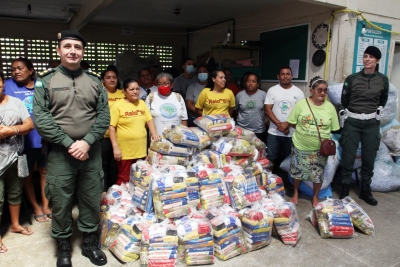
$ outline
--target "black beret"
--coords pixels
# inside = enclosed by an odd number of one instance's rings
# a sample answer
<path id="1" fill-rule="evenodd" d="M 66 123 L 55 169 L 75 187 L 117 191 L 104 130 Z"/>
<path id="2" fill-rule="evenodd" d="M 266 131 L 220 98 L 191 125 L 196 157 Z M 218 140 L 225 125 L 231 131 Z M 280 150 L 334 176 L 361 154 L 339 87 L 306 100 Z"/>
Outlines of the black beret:
<path id="1" fill-rule="evenodd" d="M 378 59 L 381 59 L 381 53 L 380 49 L 374 46 L 368 46 L 364 52 L 366 54 L 368 54 L 373 56 Z"/>
<path id="2" fill-rule="evenodd" d="M 81 41 L 83 43 L 83 47 L 87 46 L 86 45 L 86 42 L 83 37 L 78 31 L 71 30 L 68 30 L 58 33 L 57 39 L 58 41 L 59 42 L 65 39 L 72 39 Z"/>

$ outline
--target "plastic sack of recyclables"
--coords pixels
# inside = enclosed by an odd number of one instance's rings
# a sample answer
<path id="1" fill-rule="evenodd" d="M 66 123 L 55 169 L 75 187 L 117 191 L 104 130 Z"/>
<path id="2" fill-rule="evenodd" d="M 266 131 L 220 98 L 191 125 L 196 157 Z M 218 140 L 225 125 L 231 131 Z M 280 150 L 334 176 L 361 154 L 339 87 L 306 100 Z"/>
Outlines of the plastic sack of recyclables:
<path id="1" fill-rule="evenodd" d="M 225 213 L 227 212 L 220 208 L 218 209 L 213 209 L 205 212 L 206 216 L 212 225 L 213 231 L 214 248 L 215 256 L 222 260 L 227 260 L 234 257 L 242 254 L 246 252 L 245 242 L 244 240 L 242 226 L 239 218 L 231 214 Z"/>
<path id="2" fill-rule="evenodd" d="M 176 172 L 172 173 L 153 173 L 152 191 L 154 208 L 155 213 L 158 219 L 175 218 L 183 216 L 188 214 L 189 210 L 189 206 L 186 188 L 186 184 L 187 172 Z"/>
<path id="3" fill-rule="evenodd" d="M 206 131 L 207 133 L 214 132 L 218 132 L 222 134 L 224 130 L 227 133 L 231 130 L 235 128 L 235 124 L 234 120 L 227 115 L 225 114 L 220 114 L 218 115 L 207 115 L 199 117 L 194 121 L 194 124 Z"/>
<path id="4" fill-rule="evenodd" d="M 283 197 L 278 194 L 272 194 L 270 197 L 273 202 L 275 207 L 275 211 L 274 224 L 276 229 L 284 244 L 288 245 L 295 246 L 299 240 L 301 236 L 301 232 L 300 225 L 296 208 L 293 202 L 286 202 Z"/>
<path id="5" fill-rule="evenodd" d="M 140 251 L 140 243 L 142 236 L 142 230 L 149 227 L 149 223 L 140 216 L 131 216 L 126 219 L 121 225 L 120 229 L 119 229 L 115 239 L 110 245 L 109 249 L 120 261 L 125 262 L 133 262 L 139 259 Z"/>
<path id="6" fill-rule="evenodd" d="M 205 218 L 194 218 L 184 217 L 176 222 L 178 235 L 179 236 L 180 244 L 183 244 L 184 248 L 184 262 L 188 265 L 195 265 L 214 264 L 214 250 L 213 233 L 211 225 L 209 221 Z"/>
<path id="7" fill-rule="evenodd" d="M 357 203 L 349 196 L 348 196 L 343 199 L 342 200 L 346 208 L 350 214 L 351 220 L 354 226 L 355 226 L 366 234 L 369 235 L 374 235 L 375 230 L 373 222 L 367 214 L 358 203 Z"/>
<path id="8" fill-rule="evenodd" d="M 382 140 L 385 145 L 390 149 L 390 155 L 393 156 L 400 156 L 400 125 L 398 126 L 394 126 L 388 130 L 382 133 Z"/>
<path id="9" fill-rule="evenodd" d="M 328 199 L 318 203 L 316 207 L 314 208 L 315 212 L 321 237 L 324 238 L 349 238 L 353 236 L 354 232 L 354 228 L 351 219 L 350 215 L 344 205 L 343 201 L 338 199 Z"/>
<path id="10" fill-rule="evenodd" d="M 173 164 L 184 165 L 188 162 L 188 158 L 186 157 L 178 156 L 174 156 L 164 155 L 157 152 L 153 151 L 149 148 L 148 150 L 147 161 L 151 164 Z"/>
<path id="11" fill-rule="evenodd" d="M 250 208 L 246 208 L 239 211 L 241 223 L 243 228 L 246 247 L 248 251 L 252 251 L 266 246 L 270 244 L 272 240 L 271 233 L 273 225 L 274 215 L 270 211 L 263 208 L 260 204 L 261 203 L 257 203 Z"/>
<path id="12" fill-rule="evenodd" d="M 203 209 L 207 210 L 214 207 L 220 207 L 225 203 L 229 203 L 229 198 L 227 194 L 226 186 L 224 180 L 224 174 L 222 170 L 218 169 L 199 168 L 199 169 L 196 173 L 196 177 L 198 178 L 200 187 L 200 204 Z"/>
<path id="13" fill-rule="evenodd" d="M 200 139 L 198 135 L 194 133 L 191 129 L 184 125 L 173 125 L 166 127 L 163 132 L 163 136 L 173 143 L 178 145 L 189 146 L 198 147 L 199 145 Z"/>
<path id="14" fill-rule="evenodd" d="M 178 239 L 177 230 L 176 226 L 163 222 L 161 223 L 156 223 L 151 225 L 146 229 L 144 229 L 142 233 L 142 237 L 140 255 L 140 267 L 174 267 L 176 263 L 177 259 L 178 245 Z"/>
<path id="15" fill-rule="evenodd" d="M 220 137 L 217 142 L 214 142 L 212 146 L 214 150 L 222 154 L 228 155 L 231 156 L 254 156 L 256 152 L 255 148 L 248 142 L 244 140 L 232 138 L 233 137 Z"/>
<path id="16" fill-rule="evenodd" d="M 166 139 L 163 138 L 159 141 L 152 141 L 150 145 L 150 149 L 161 154 L 165 155 L 176 156 L 180 156 L 185 157 L 193 154 L 194 148 L 192 147 L 183 146 L 174 144 Z"/>
<path id="17" fill-rule="evenodd" d="M 396 118 L 398 110 L 398 91 L 394 85 L 390 83 L 389 82 L 389 86 L 388 99 L 386 105 L 384 106 L 382 118 L 381 117 L 380 123 L 381 127 L 387 124 L 392 120 Z"/>
<path id="18" fill-rule="evenodd" d="M 249 206 L 253 203 L 261 200 L 262 197 L 260 192 L 258 189 L 257 183 L 253 175 L 251 170 L 244 170 L 239 166 L 234 165 L 230 165 L 223 168 L 225 175 L 225 183 L 227 187 L 230 199 L 233 207 L 238 210 L 242 209 Z"/>

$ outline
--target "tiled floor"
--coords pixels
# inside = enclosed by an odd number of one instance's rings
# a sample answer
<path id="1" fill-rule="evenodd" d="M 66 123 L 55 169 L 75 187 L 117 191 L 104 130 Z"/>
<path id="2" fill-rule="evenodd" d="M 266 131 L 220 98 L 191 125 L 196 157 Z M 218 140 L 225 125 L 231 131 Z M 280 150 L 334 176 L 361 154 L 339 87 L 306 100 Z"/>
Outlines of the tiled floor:
<path id="1" fill-rule="evenodd" d="M 358 188 L 353 188 L 350 195 L 364 208 L 374 222 L 376 231 L 375 236 L 371 237 L 359 232 L 352 239 L 321 239 L 317 230 L 305 219 L 311 208 L 310 198 L 301 197 L 297 208 L 301 224 L 302 236 L 297 246 L 291 248 L 282 244 L 279 239 L 274 239 L 268 247 L 232 259 L 225 262 L 216 259 L 214 266 L 234 267 L 244 266 L 248 267 L 255 266 L 340 266 L 363 267 L 367 266 L 388 267 L 400 266 L 400 191 L 388 193 L 373 193 L 379 202 L 378 206 L 372 207 L 357 198 Z M 38 223 L 34 221 L 32 227 L 35 232 L 32 236 L 26 236 L 10 233 L 8 228 L 9 222 L 6 217 L 1 224 L 1 231 L 4 243 L 10 251 L 0 255 L 0 267 L 12 266 L 23 267 L 37 266 L 44 267 L 56 265 L 56 250 L 55 241 L 50 238 L 51 223 Z M 72 261 L 74 267 L 87 266 L 93 266 L 88 259 L 81 255 L 81 235 L 78 231 L 75 223 L 75 231 L 72 239 L 73 249 Z M 108 260 L 107 266 L 128 266 L 120 263 L 111 253 L 107 252 Z M 77 218 L 78 210 L 74 208 L 74 218 Z M 131 266 L 140 266 L 137 261 Z M 28 225 L 25 218 L 24 225 Z"/>

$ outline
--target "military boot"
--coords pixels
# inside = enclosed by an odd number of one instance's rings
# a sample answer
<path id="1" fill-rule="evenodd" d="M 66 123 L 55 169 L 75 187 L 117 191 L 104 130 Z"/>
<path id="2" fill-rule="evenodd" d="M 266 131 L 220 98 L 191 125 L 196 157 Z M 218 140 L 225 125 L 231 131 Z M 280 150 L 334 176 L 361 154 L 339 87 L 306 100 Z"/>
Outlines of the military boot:
<path id="1" fill-rule="evenodd" d="M 57 239 L 58 248 L 57 251 L 57 267 L 72 267 L 71 256 L 71 250 L 72 252 L 71 244 L 69 239 Z"/>
<path id="2" fill-rule="evenodd" d="M 342 184 L 341 191 L 339 199 L 342 199 L 348 196 L 349 196 L 350 186 L 349 184 Z"/>
<path id="3" fill-rule="evenodd" d="M 372 195 L 370 185 L 368 185 L 362 184 L 360 193 L 359 198 L 365 201 L 367 204 L 375 206 L 379 203 L 378 202 Z"/>
<path id="4" fill-rule="evenodd" d="M 101 266 L 106 264 L 107 263 L 107 259 L 105 253 L 100 249 L 99 248 L 99 244 L 98 237 L 96 232 L 91 232 L 93 233 L 83 233 L 83 240 L 82 255 L 88 257 L 92 263 L 98 266 Z"/>

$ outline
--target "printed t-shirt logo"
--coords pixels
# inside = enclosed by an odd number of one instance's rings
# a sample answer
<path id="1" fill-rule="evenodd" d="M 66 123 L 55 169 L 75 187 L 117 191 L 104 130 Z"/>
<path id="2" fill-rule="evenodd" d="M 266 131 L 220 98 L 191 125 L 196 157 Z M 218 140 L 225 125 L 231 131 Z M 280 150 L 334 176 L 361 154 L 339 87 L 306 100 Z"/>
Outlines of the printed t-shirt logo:
<path id="1" fill-rule="evenodd" d="M 283 100 L 285 101 L 281 101 L 278 105 L 279 109 L 281 110 L 281 114 L 286 114 L 287 116 L 290 112 L 292 108 L 291 102 Z"/>
<path id="2" fill-rule="evenodd" d="M 165 118 L 172 118 L 176 116 L 177 114 L 177 109 L 174 105 L 169 103 L 164 103 L 166 104 L 161 105 L 160 110 L 160 114 Z"/>
<path id="3" fill-rule="evenodd" d="M 246 105 L 249 110 L 250 110 L 254 109 L 256 105 L 254 101 L 253 100 L 249 100 Z"/>
<path id="4" fill-rule="evenodd" d="M 217 104 L 226 103 L 229 101 L 226 99 L 208 99 L 210 105 L 211 104 Z"/>
<path id="5" fill-rule="evenodd" d="M 144 113 L 144 110 L 139 110 L 133 111 L 134 110 L 126 112 L 125 111 L 125 116 L 128 117 L 136 116 L 140 115 L 144 115 L 145 111 Z"/>
<path id="6" fill-rule="evenodd" d="M 33 112 L 33 95 L 29 95 L 31 96 L 27 96 L 23 101 L 23 102 L 26 107 L 28 111 L 28 113 L 32 114 Z"/>

